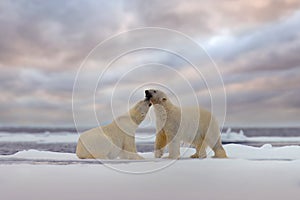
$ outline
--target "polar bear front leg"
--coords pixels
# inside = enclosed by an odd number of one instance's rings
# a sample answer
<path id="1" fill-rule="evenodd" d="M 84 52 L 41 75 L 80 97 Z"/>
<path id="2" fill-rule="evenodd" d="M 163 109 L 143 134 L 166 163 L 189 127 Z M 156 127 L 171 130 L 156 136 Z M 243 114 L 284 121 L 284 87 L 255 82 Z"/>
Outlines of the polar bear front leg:
<path id="1" fill-rule="evenodd" d="M 159 131 L 156 135 L 155 144 L 154 148 L 155 158 L 161 158 L 163 156 L 165 145 L 166 147 L 167 141 L 167 139 L 164 131 L 163 129 Z"/>
<path id="2" fill-rule="evenodd" d="M 121 159 L 129 159 L 138 160 L 145 159 L 142 156 L 138 155 L 136 148 L 135 139 L 135 138 L 131 136 L 126 136 L 124 141 L 123 148 L 120 153 L 119 156 Z"/>
<path id="3" fill-rule="evenodd" d="M 174 140 L 170 142 L 169 147 L 169 154 L 168 158 L 171 159 L 179 159 L 180 157 L 180 140 Z"/>

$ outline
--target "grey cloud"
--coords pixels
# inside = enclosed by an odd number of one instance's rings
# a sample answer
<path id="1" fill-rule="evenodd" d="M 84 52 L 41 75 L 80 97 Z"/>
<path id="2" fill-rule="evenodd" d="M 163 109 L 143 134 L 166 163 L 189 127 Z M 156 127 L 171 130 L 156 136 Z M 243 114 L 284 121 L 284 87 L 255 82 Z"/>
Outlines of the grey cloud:
<path id="1" fill-rule="evenodd" d="M 59 95 L 63 95 L 63 93 L 69 94 L 72 92 L 75 74 L 73 71 L 55 72 L 50 73 L 36 68 L 14 68 L 12 69 L 0 70 L 2 72 L 0 75 L 0 89 L 4 91 L 6 90 L 19 95 L 28 94 L 32 94 L 39 90 L 43 90 L 49 92 L 55 93 Z"/>
<path id="2" fill-rule="evenodd" d="M 260 0 L 248 1 L 200 1 L 195 0 L 189 1 L 182 1 L 179 0 L 175 1 L 133 1 L 135 2 L 126 6 L 140 18 L 140 24 L 147 26 L 160 26 L 179 30 L 194 35 L 206 36 L 213 33 L 219 33 L 226 29 L 238 32 L 242 29 L 246 29 L 250 27 L 254 27 L 263 23 L 270 21 L 276 21 L 298 9 L 300 5 L 299 1 L 288 1 L 282 0 L 274 1 L 270 0 L 261 2 Z"/>
<path id="3" fill-rule="evenodd" d="M 299 117 L 300 108 L 299 105 L 299 100 L 298 75 L 293 71 L 288 71 L 282 74 L 278 74 L 271 76 L 266 75 L 256 79 L 243 82 L 238 82 L 239 89 L 229 89 L 227 94 L 228 100 L 228 121 L 240 121 L 245 124 L 245 121 L 237 119 L 247 119 L 249 124 L 262 124 L 267 123 L 271 124 L 272 120 L 280 122 L 290 122 L 295 123 Z"/>
<path id="4" fill-rule="evenodd" d="M 205 45 L 213 56 L 215 58 L 219 60 L 223 60 L 225 62 L 236 62 L 240 60 L 245 58 L 250 59 L 250 63 L 256 62 L 255 56 L 262 56 L 267 53 L 266 57 L 273 59 L 274 55 L 281 53 L 290 53 L 291 50 L 296 50 L 299 46 L 300 37 L 299 33 L 300 27 L 299 29 L 300 12 L 297 12 L 287 18 L 283 18 L 280 22 L 274 22 L 262 25 L 258 28 L 252 30 L 248 30 L 241 34 L 237 34 L 232 36 L 223 35 L 223 37 L 217 38 L 214 43 Z M 252 67 L 250 66 L 244 66 L 247 67 Z M 250 55 L 255 54 L 252 56 Z"/>
<path id="5" fill-rule="evenodd" d="M 123 13 L 120 4 L 95 1 L 50 1 L 46 2 L 34 1 L 5 1 L 0 5 L 3 12 L 0 21 L 1 28 L 0 39 L 1 63 L 5 65 L 22 66 L 39 65 L 40 67 L 57 68 L 62 65 L 65 67 L 71 67 L 78 66 L 87 53 L 99 42 L 107 37 L 113 32 L 118 30 L 121 24 Z M 13 17 L 10 13 L 14 13 Z"/>
<path id="6" fill-rule="evenodd" d="M 238 89 L 228 89 L 228 102 L 229 122 L 240 123 L 250 122 L 257 123 L 261 120 L 279 122 L 288 122 L 299 118 L 299 98 L 297 97 L 299 81 L 299 46 L 300 42 L 299 29 L 299 1 L 228 1 L 221 2 L 183 1 L 98 1 L 94 0 L 84 1 L 52 1 L 42 2 L 33 0 L 9 1 L 0 1 L 0 88 L 1 92 L 0 103 L 1 112 L 0 121 L 4 123 L 21 123 L 68 124 L 72 123 L 71 101 L 73 85 L 77 67 L 90 50 L 99 42 L 115 33 L 132 28 L 147 26 L 160 26 L 178 30 L 188 34 L 201 43 L 209 43 L 215 37 L 230 35 L 218 41 L 208 50 L 216 59 L 223 73 L 226 87 L 230 88 L 234 84 L 238 84 Z M 125 57 L 114 70 L 109 71 L 102 83 L 102 88 L 97 91 L 97 100 L 98 115 L 110 118 L 110 93 L 116 81 L 134 65 L 152 61 L 168 65 L 183 73 L 194 74 L 183 71 L 189 68 L 187 64 L 178 58 L 162 53 L 144 54 L 134 53 Z M 149 67 L 141 73 L 133 73 L 122 82 L 116 100 L 116 108 L 123 111 L 127 109 L 121 106 L 131 89 L 146 81 L 168 82 L 178 94 L 188 98 L 188 93 L 178 80 L 168 72 Z M 90 78 L 104 69 L 103 60 L 111 55 L 114 47 L 107 46 L 104 53 L 94 57 L 96 67 L 83 78 L 82 93 L 78 95 L 80 108 L 85 119 L 84 111 L 93 108 L 83 91 L 94 86 Z M 209 97 L 201 80 L 189 78 L 200 100 L 208 104 Z M 184 44 L 173 39 L 166 46 L 184 49 Z M 157 40 L 158 35 L 153 35 L 153 38 L 140 36 L 135 38 L 135 42 Z M 293 109 L 293 113 L 285 119 L 277 117 L 278 113 Z M 214 91 L 219 91 L 222 86 L 218 83 L 212 85 Z M 135 94 L 131 100 L 135 101 L 143 96 L 141 88 L 141 94 Z M 196 51 L 191 57 L 203 60 Z M 128 40 L 115 44 L 118 48 L 125 44 Z M 263 115 L 255 120 L 255 112 Z"/>
<path id="7" fill-rule="evenodd" d="M 257 2 L 250 3 L 222 2 L 218 2 L 218 7 L 212 2 L 206 3 L 203 7 L 203 2 L 195 1 L 184 2 L 182 1 L 162 1 L 156 2 L 132 1 L 128 2 L 120 1 L 109 2 L 105 1 L 56 1 L 42 2 L 33 0 L 29 1 L 2 1 L 0 8 L 3 12 L 0 21 L 2 27 L 0 41 L 1 60 L 2 64 L 17 66 L 37 65 L 41 67 L 54 68 L 57 70 L 59 66 L 70 67 L 78 66 L 81 61 L 96 44 L 109 36 L 113 33 L 131 28 L 143 26 L 161 26 L 199 35 L 216 33 L 223 28 L 232 28 L 236 26 L 245 24 L 241 18 L 246 16 L 257 22 L 277 19 L 297 9 L 298 3 L 293 1 L 276 1 L 275 3 L 268 1 L 265 6 L 259 7 L 254 6 Z M 270 17 L 257 17 L 261 14 L 272 16 Z M 253 15 L 253 13 L 257 11 L 260 14 Z M 238 5 L 242 10 L 236 9 Z M 229 17 L 221 17 L 224 15 Z"/>
<path id="8" fill-rule="evenodd" d="M 299 95 L 300 89 L 294 89 L 292 90 L 287 90 L 284 92 L 278 95 L 277 98 L 272 99 L 270 102 L 274 105 L 278 107 L 288 109 L 285 111 L 291 111 L 291 110 L 295 111 L 299 111 L 300 109 L 300 97 Z"/>
<path id="9" fill-rule="evenodd" d="M 300 91 L 298 90 L 294 91 L 292 91 L 291 94 L 287 95 L 286 97 L 286 101 L 287 101 L 289 106 L 296 111 L 300 108 L 300 102 L 299 93 Z M 298 114 L 297 116 L 299 116 Z"/>
<path id="10" fill-rule="evenodd" d="M 300 37 L 299 39 L 299 43 L 298 41 L 290 44 L 290 46 L 284 46 L 284 45 L 272 48 L 268 50 L 264 50 L 260 53 L 258 52 L 253 55 L 249 56 L 250 61 L 246 64 L 240 66 L 240 70 L 245 71 L 267 71 L 282 70 L 286 70 L 298 68 L 300 67 L 300 59 L 298 53 L 300 50 Z"/>

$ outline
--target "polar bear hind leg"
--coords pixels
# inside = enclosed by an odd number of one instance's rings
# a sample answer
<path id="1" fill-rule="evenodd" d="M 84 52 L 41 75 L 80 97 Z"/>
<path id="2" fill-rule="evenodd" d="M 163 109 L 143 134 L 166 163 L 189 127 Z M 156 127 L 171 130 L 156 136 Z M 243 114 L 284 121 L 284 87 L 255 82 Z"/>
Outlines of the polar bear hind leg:
<path id="1" fill-rule="evenodd" d="M 196 153 L 190 156 L 190 158 L 206 158 L 207 156 L 206 152 L 206 148 L 207 146 L 203 140 L 204 139 L 200 139 L 200 141 L 196 143 Z"/>
<path id="2" fill-rule="evenodd" d="M 216 120 L 213 117 L 213 120 L 211 120 L 204 138 L 205 143 L 214 151 L 214 155 L 213 158 L 227 158 L 226 152 L 225 151 L 222 145 L 221 138 L 220 129 Z"/>
<path id="3" fill-rule="evenodd" d="M 223 147 L 221 142 L 221 138 L 218 138 L 218 139 L 215 145 L 212 149 L 213 149 L 215 155 L 212 157 L 217 158 L 227 158 L 226 152 Z"/>
<path id="4" fill-rule="evenodd" d="M 76 154 L 78 158 L 83 159 L 92 159 L 94 158 L 87 150 L 84 146 L 81 140 L 79 139 L 76 149 Z"/>

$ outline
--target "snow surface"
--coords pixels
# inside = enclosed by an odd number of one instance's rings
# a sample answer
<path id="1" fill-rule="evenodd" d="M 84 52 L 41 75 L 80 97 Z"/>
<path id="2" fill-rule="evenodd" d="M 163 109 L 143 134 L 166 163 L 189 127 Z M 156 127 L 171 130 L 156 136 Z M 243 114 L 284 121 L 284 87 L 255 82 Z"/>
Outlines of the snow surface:
<path id="1" fill-rule="evenodd" d="M 262 200 L 269 199 L 274 200 L 281 199 L 298 200 L 300 193 L 300 146 L 273 147 L 267 144 L 259 148 L 235 144 L 229 144 L 224 146 L 230 159 L 185 159 L 174 161 L 163 159 L 153 159 L 153 153 L 143 153 L 142 155 L 147 158 L 143 161 L 121 162 L 123 161 L 107 164 L 78 164 L 60 165 L 38 164 L 2 164 L 1 159 L 13 159 L 17 158 L 30 159 L 73 160 L 79 160 L 75 154 L 50 152 L 31 150 L 19 152 L 13 155 L 0 156 L 0 189 L 1 199 L 15 200 L 19 199 L 26 200 L 48 200 L 117 199 L 141 199 L 146 200 L 165 199 L 200 199 L 211 200 L 218 199 L 227 200 L 255 199 Z M 182 156 L 186 157 L 193 153 L 194 149 L 181 148 Z M 146 171 L 154 168 L 158 170 L 146 173 Z M 132 172 L 142 172 L 146 169 L 145 173 L 135 174 Z"/>
<path id="2" fill-rule="evenodd" d="M 211 200 L 220 199 L 224 200 L 259 199 L 275 199 L 299 199 L 300 193 L 300 146 L 292 146 L 274 147 L 270 144 L 266 144 L 259 147 L 254 147 L 238 144 L 228 144 L 224 147 L 230 159 L 214 159 L 210 157 L 214 154 L 208 150 L 208 159 L 188 159 L 196 150 L 182 147 L 181 152 L 182 160 L 154 159 L 153 153 L 139 153 L 146 159 L 141 161 L 111 160 L 79 160 L 76 155 L 71 153 L 61 153 L 33 150 L 21 151 L 11 155 L 0 155 L 0 191 L 1 199 L 15 200 L 19 199 L 26 200 L 43 200 L 110 199 L 165 199 L 200 199 Z M 68 132 L 58 133 L 12 133 L 0 132 L 0 142 L 25 142 L 48 143 L 76 143 L 80 135 Z M 222 142 L 239 142 L 243 143 L 252 142 L 272 143 L 281 142 L 300 142 L 300 137 L 246 137 L 242 131 L 237 133 L 228 129 L 226 133 L 222 133 Z M 136 136 L 136 143 L 154 142 L 155 135 L 139 133 Z"/>
<path id="3" fill-rule="evenodd" d="M 224 147 L 230 159 L 250 159 L 271 160 L 269 159 L 276 160 L 293 160 L 300 159 L 300 146 L 292 146 L 274 147 L 270 144 L 266 144 L 261 147 L 255 147 L 237 144 L 228 144 L 223 146 Z M 79 160 L 74 153 L 63 153 L 44 151 L 40 151 L 31 149 L 33 150 L 26 150 L 18 152 L 12 155 L 0 155 L 0 162 L 2 158 L 15 158 L 36 159 L 46 159 L 61 160 L 59 159 L 66 160 Z M 185 148 L 181 147 L 181 155 L 183 158 L 187 158 L 195 152 L 195 148 Z M 149 153 L 139 153 L 144 157 L 150 159 L 154 157 L 153 153 L 147 152 Z M 209 157 L 213 156 L 213 152 L 208 149 L 207 152 Z"/>

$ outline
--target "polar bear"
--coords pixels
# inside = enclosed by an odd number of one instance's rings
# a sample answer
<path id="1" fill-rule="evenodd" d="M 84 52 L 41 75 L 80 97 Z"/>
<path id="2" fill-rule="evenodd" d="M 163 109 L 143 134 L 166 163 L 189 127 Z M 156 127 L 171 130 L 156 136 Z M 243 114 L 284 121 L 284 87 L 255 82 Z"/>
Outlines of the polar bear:
<path id="1" fill-rule="evenodd" d="M 191 156 L 191 158 L 206 158 L 206 147 L 209 146 L 215 153 L 214 157 L 219 158 L 226 158 L 227 156 L 221 142 L 220 131 L 219 126 L 217 121 L 210 112 L 202 108 L 191 108 L 185 107 L 181 109 L 173 104 L 168 98 L 166 94 L 160 90 L 150 89 L 145 91 L 146 99 L 150 101 L 153 105 L 156 117 L 156 125 L 157 133 L 155 143 L 155 157 L 158 158 L 162 157 L 164 151 L 164 147 L 168 145 L 170 159 L 176 159 L 180 157 L 180 142 L 188 143 L 196 148 L 196 153 Z"/>
<path id="2" fill-rule="evenodd" d="M 130 109 L 128 113 L 118 117 L 110 124 L 105 126 L 95 128 L 87 131 L 82 134 L 79 138 L 76 150 L 76 154 L 79 158 L 83 159 L 87 158 L 104 159 L 113 159 L 119 157 L 122 159 L 144 159 L 137 154 L 135 142 L 135 132 L 139 125 L 145 118 L 151 104 L 148 100 L 142 100 L 137 103 L 134 107 Z"/>

